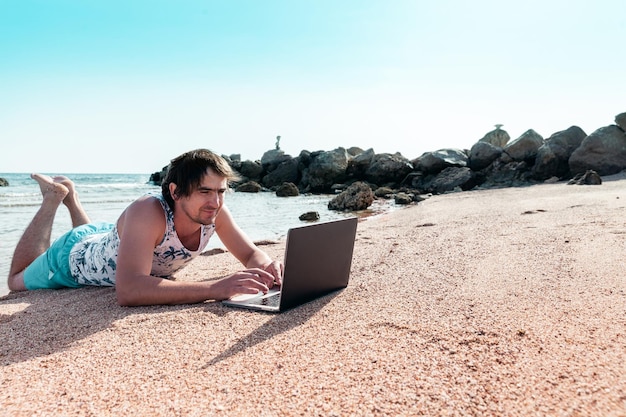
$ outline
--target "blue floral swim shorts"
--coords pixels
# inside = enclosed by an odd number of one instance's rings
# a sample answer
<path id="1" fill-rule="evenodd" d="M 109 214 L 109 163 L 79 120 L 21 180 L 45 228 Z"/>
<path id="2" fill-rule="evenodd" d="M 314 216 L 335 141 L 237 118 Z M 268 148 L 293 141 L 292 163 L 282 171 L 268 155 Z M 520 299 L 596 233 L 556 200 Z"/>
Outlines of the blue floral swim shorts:
<path id="1" fill-rule="evenodd" d="M 71 230 L 54 241 L 50 248 L 31 263 L 24 271 L 24 284 L 28 290 L 41 289 L 75 288 L 82 287 L 71 274 L 69 259 L 70 252 L 74 245 L 84 239 L 94 234 L 108 233 L 114 226 L 112 223 L 93 223 L 79 226 Z"/>

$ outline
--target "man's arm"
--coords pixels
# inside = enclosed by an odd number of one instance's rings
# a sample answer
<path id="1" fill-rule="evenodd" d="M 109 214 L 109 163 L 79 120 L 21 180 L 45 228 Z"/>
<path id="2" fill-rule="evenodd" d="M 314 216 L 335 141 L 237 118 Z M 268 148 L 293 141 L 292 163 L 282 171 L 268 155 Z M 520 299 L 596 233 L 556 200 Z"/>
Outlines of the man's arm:
<path id="1" fill-rule="evenodd" d="M 120 233 L 120 244 L 117 261 L 116 284 L 116 291 L 118 303 L 125 306 L 169 304 L 184 304 L 201 302 L 212 299 L 218 300 L 228 298 L 235 294 L 255 293 L 259 291 L 267 291 L 269 282 L 274 279 L 270 274 L 259 269 L 250 269 L 239 272 L 221 280 L 210 282 L 184 282 L 172 281 L 150 275 L 154 247 L 162 239 L 165 229 L 165 218 L 159 202 L 152 198 L 138 200 L 129 206 L 118 221 L 118 233 Z"/>
<path id="2" fill-rule="evenodd" d="M 258 248 L 239 227 L 234 220 L 228 208 L 224 206 L 217 217 L 216 222 L 216 231 L 222 242 L 231 253 L 247 268 L 258 268 L 268 272 L 274 277 L 274 281 L 277 285 L 281 285 L 284 266 L 281 262 L 274 261 L 263 251 Z"/>

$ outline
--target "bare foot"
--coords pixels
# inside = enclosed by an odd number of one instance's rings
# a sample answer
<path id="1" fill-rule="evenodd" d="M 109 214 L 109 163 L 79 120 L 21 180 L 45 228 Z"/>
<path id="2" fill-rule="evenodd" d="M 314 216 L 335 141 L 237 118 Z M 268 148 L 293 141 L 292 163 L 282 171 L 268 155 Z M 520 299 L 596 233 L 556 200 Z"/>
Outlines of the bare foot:
<path id="1" fill-rule="evenodd" d="M 39 174 L 31 174 L 31 178 L 38 182 L 44 200 L 49 199 L 53 199 L 59 203 L 63 201 L 69 193 L 70 191 L 68 187 L 60 182 L 57 182 L 52 178 L 46 175 Z"/>
<path id="2" fill-rule="evenodd" d="M 78 199 L 77 193 L 75 190 L 75 186 L 73 182 L 68 177 L 62 176 L 56 176 L 52 178 L 54 182 L 62 185 L 66 187 L 69 191 L 67 195 L 63 200 L 64 204 L 69 207 L 75 205 Z"/>

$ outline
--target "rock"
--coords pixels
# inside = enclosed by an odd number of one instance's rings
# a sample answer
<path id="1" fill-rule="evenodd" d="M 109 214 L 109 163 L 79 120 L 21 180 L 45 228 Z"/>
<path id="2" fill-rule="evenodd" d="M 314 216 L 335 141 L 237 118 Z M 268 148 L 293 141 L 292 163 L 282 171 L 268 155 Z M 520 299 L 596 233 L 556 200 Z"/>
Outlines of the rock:
<path id="1" fill-rule="evenodd" d="M 543 142 L 545 143 L 538 149 L 534 165 L 531 170 L 534 178 L 540 180 L 548 179 L 552 177 L 567 178 L 571 176 L 568 161 L 575 149 L 579 147 L 583 140 L 587 135 L 579 126 L 573 126 L 565 130 L 555 133 Z"/>
<path id="2" fill-rule="evenodd" d="M 236 187 L 235 191 L 238 192 L 256 193 L 260 192 L 262 188 L 261 185 L 254 181 L 248 181 Z"/>
<path id="3" fill-rule="evenodd" d="M 512 161 L 508 155 L 503 153 L 503 156 L 490 165 L 487 169 L 475 174 L 474 182 L 482 188 L 489 188 L 512 187 L 525 185 L 529 184 L 531 176 L 528 164 L 524 161 Z"/>
<path id="4" fill-rule="evenodd" d="M 473 170 L 480 170 L 488 166 L 497 159 L 499 158 L 503 151 L 502 148 L 485 141 L 480 141 L 472 146 L 469 156 L 469 167 Z"/>
<path id="5" fill-rule="evenodd" d="M 618 173 L 626 168 L 626 135 L 622 129 L 614 124 L 610 126 L 599 128 L 584 139 L 581 144 L 572 154 L 569 160 L 569 166 L 570 170 L 573 175 L 586 172 L 588 170 L 594 170 L 600 175 L 609 175 Z"/>
<path id="6" fill-rule="evenodd" d="M 252 161 L 246 160 L 240 164 L 238 172 L 245 178 L 252 181 L 260 181 L 263 173 L 263 167 L 259 161 Z"/>
<path id="7" fill-rule="evenodd" d="M 338 148 L 332 151 L 322 152 L 314 156 L 309 166 L 303 171 L 302 184 L 313 192 L 328 192 L 333 184 L 344 182 L 347 176 L 346 172 L 349 156 L 344 148 Z"/>
<path id="8" fill-rule="evenodd" d="M 617 114 L 619 115 L 615 116 L 615 123 L 624 131 L 626 131 L 626 111 L 625 113 Z"/>
<path id="9" fill-rule="evenodd" d="M 412 164 L 415 170 L 424 172 L 426 174 L 436 174 L 448 167 L 466 167 L 468 164 L 468 157 L 464 151 L 457 149 L 443 149 L 432 152 L 425 153 L 413 161 Z"/>
<path id="10" fill-rule="evenodd" d="M 358 154 L 351 158 L 348 162 L 346 173 L 349 177 L 361 180 L 365 179 L 365 173 L 369 168 L 375 153 L 373 149 L 369 147 L 369 149 Z"/>
<path id="11" fill-rule="evenodd" d="M 472 178 L 472 173 L 470 167 L 448 167 L 434 177 L 426 191 L 436 194 L 442 194 L 446 192 L 454 191 L 458 188 L 465 190 L 473 187 Z"/>
<path id="12" fill-rule="evenodd" d="M 9 186 L 9 181 L 4 178 L 0 177 L 0 187 L 4 187 Z"/>
<path id="13" fill-rule="evenodd" d="M 533 130 L 531 129 L 524 133 L 518 138 L 506 145 L 503 150 L 515 161 L 530 161 L 534 162 L 538 150 L 544 143 L 543 137 Z"/>
<path id="14" fill-rule="evenodd" d="M 413 171 L 413 166 L 408 159 L 398 153 L 392 154 L 383 153 L 374 155 L 369 166 L 365 172 L 365 180 L 371 183 L 381 185 L 390 183 L 393 184 L 398 184 L 402 182 L 409 173 Z"/>
<path id="15" fill-rule="evenodd" d="M 580 174 L 576 175 L 573 179 L 568 182 L 568 185 L 574 184 L 581 185 L 602 185 L 602 180 L 599 174 L 592 170 L 587 170 L 584 174 Z"/>
<path id="16" fill-rule="evenodd" d="M 298 183 L 300 174 L 298 167 L 299 164 L 297 159 L 291 158 L 280 163 L 277 167 L 262 178 L 262 183 L 265 187 L 269 188 L 277 186 L 286 182 Z"/>
<path id="17" fill-rule="evenodd" d="M 261 159 L 261 164 L 263 168 L 266 172 L 271 172 L 283 162 L 292 158 L 290 155 L 286 155 L 282 150 L 278 149 L 273 149 L 265 152 Z"/>
<path id="18" fill-rule="evenodd" d="M 276 191 L 276 196 L 281 197 L 287 197 L 298 196 L 299 192 L 298 188 L 294 183 L 290 182 L 285 182 L 281 185 L 280 185 Z"/>
<path id="19" fill-rule="evenodd" d="M 352 184 L 348 188 L 330 201 L 327 207 L 331 210 L 346 211 L 354 211 L 367 209 L 371 205 L 374 200 L 374 195 L 370 186 L 364 182 L 359 181 Z"/>
<path id="20" fill-rule="evenodd" d="M 498 126 L 495 130 L 488 132 L 483 138 L 478 141 L 480 142 L 484 142 L 488 143 L 497 147 L 504 148 L 510 139 L 509 133 L 502 129 Z"/>
<path id="21" fill-rule="evenodd" d="M 414 201 L 414 197 L 413 196 L 403 192 L 400 192 L 394 195 L 394 202 L 397 204 L 402 205 L 406 205 L 410 204 Z"/>
<path id="22" fill-rule="evenodd" d="M 222 154 L 221 157 L 229 164 L 232 169 L 239 172 L 241 164 L 240 154 L 239 156 L 238 154 L 226 155 Z"/>
<path id="23" fill-rule="evenodd" d="M 363 153 L 364 151 L 362 148 L 353 146 L 347 149 L 347 153 L 352 157 L 354 157 Z"/>
<path id="24" fill-rule="evenodd" d="M 166 176 L 168 171 L 168 166 L 164 166 L 161 171 L 155 172 L 151 174 L 149 179 L 149 183 L 156 185 L 161 185 L 161 184 L 163 180 Z"/>
<path id="25" fill-rule="evenodd" d="M 304 221 L 316 221 L 320 219 L 320 217 L 319 213 L 315 211 L 310 211 L 312 212 L 307 212 L 299 216 L 299 220 Z"/>
<path id="26" fill-rule="evenodd" d="M 375 197 L 388 199 L 392 197 L 394 192 L 391 188 L 382 186 L 376 189 L 374 192 Z"/>

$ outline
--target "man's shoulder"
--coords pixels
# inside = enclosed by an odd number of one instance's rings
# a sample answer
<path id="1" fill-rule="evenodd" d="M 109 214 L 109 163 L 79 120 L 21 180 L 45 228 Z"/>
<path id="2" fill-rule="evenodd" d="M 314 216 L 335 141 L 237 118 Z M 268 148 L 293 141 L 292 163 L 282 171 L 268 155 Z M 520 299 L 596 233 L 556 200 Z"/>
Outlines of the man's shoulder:
<path id="1" fill-rule="evenodd" d="M 127 211 L 132 213 L 150 217 L 150 216 L 155 215 L 160 216 L 157 218 L 161 219 L 163 216 L 164 209 L 160 200 L 158 196 L 152 195 L 145 195 L 140 197 L 133 202 L 128 206 Z"/>

